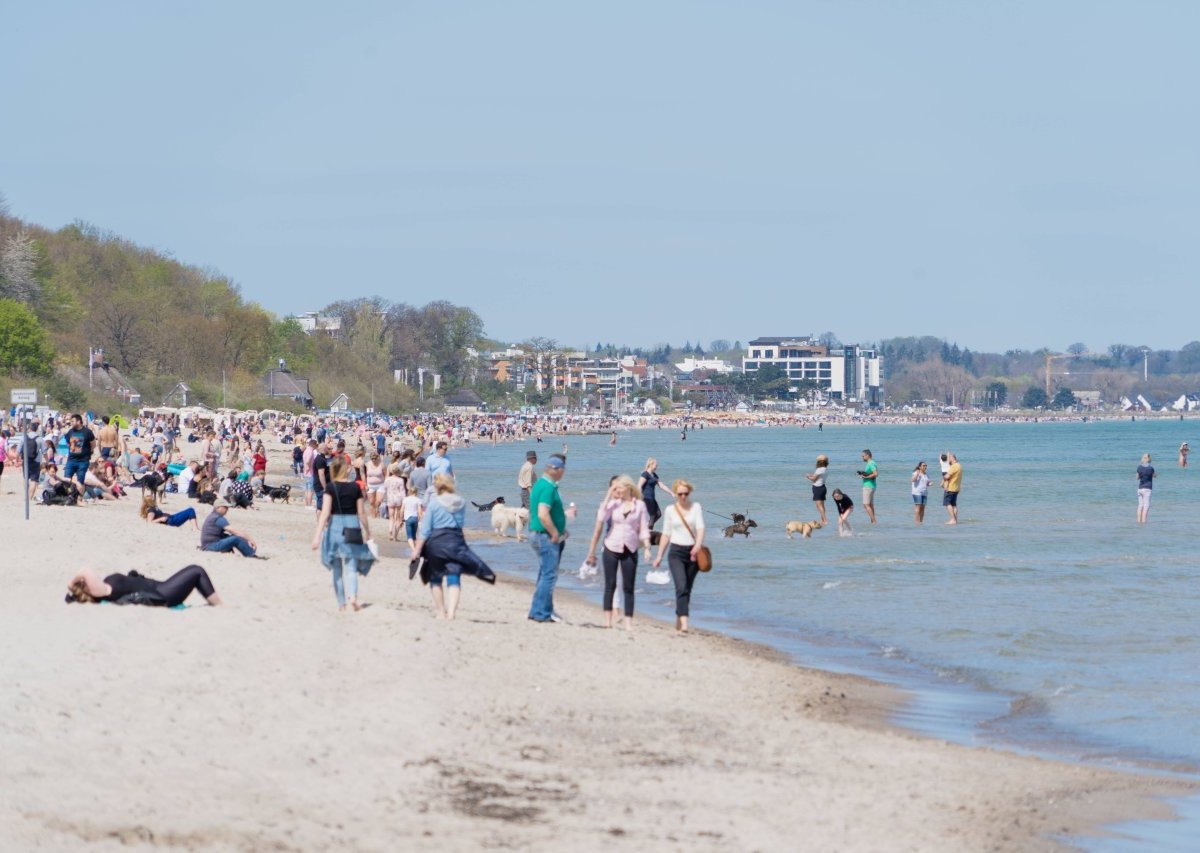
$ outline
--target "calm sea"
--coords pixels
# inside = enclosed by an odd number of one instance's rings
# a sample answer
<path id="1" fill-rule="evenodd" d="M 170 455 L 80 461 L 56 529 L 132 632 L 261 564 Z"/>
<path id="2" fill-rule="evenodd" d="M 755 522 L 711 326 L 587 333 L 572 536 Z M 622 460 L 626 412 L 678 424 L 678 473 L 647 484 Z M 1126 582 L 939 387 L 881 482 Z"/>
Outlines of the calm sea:
<path id="1" fill-rule="evenodd" d="M 569 467 L 561 492 L 581 510 L 562 568 L 573 573 L 583 559 L 592 516 L 611 474 L 639 475 L 647 456 L 657 457 L 665 481 L 681 475 L 693 481 L 708 518 L 716 570 L 699 579 L 693 601 L 693 623 L 768 643 L 810 665 L 877 676 L 914 690 L 918 699 L 900 717 L 907 725 L 961 741 L 1029 749 L 1096 762 L 1153 762 L 1193 772 L 1200 764 L 1200 559 L 1196 535 L 1200 469 L 1177 467 L 1179 442 L 1194 439 L 1195 420 L 1126 420 L 1088 423 L 964 424 L 707 429 L 690 432 L 682 442 L 676 429 L 622 431 L 615 447 L 604 437 L 571 438 Z M 514 477 L 527 449 L 550 453 L 558 444 L 479 446 L 455 455 L 463 493 L 476 500 L 519 499 Z M 818 452 L 831 457 L 828 484 L 842 487 L 856 502 L 851 538 L 827 527 L 809 540 L 788 541 L 782 528 L 786 520 L 816 518 L 807 479 Z M 954 450 L 964 467 L 959 527 L 947 527 L 939 488 L 932 488 L 924 526 L 915 527 L 908 479 L 918 460 L 926 460 L 935 482 L 940 451 Z M 870 525 L 860 505 L 860 450 L 870 447 L 879 465 L 878 524 Z M 1136 525 L 1136 468 L 1144 451 L 1152 454 L 1158 474 L 1149 525 Z M 533 561 L 527 545 L 483 545 L 480 550 L 502 570 L 532 576 Z M 647 586 L 639 569 L 638 607 L 647 613 L 671 618 L 671 588 Z M 760 525 L 750 538 L 722 539 L 718 529 L 732 512 L 745 512 Z M 568 579 L 562 585 L 600 596 L 597 584 Z M 486 527 L 487 513 L 472 519 Z"/>

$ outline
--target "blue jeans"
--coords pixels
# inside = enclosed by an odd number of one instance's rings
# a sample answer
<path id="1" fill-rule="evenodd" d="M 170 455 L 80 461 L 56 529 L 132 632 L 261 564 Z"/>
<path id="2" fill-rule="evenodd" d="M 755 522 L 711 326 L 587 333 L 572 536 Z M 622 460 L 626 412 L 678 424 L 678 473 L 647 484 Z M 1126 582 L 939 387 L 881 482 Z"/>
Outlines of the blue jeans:
<path id="1" fill-rule="evenodd" d="M 554 543 L 545 532 L 530 532 L 529 537 L 530 546 L 538 557 L 539 563 L 537 581 L 528 618 L 542 622 L 549 621 L 554 612 L 553 605 L 553 594 L 557 581 L 559 565 L 565 542 Z"/>
<path id="2" fill-rule="evenodd" d="M 318 480 L 317 475 L 314 474 L 311 479 L 312 483 L 312 487 L 316 496 L 316 501 L 315 503 L 316 509 L 319 513 L 323 508 L 323 490 Z"/>
<path id="3" fill-rule="evenodd" d="M 248 541 L 244 537 L 236 536 L 227 536 L 219 540 L 204 547 L 202 550 L 216 552 L 228 552 L 236 548 L 244 557 L 252 557 L 256 554 L 255 549 L 250 546 Z"/>
<path id="4" fill-rule="evenodd" d="M 346 593 L 353 599 L 357 599 L 358 561 L 353 558 L 342 557 L 333 559 L 332 576 L 336 599 L 339 607 L 344 607 L 346 603 Z"/>

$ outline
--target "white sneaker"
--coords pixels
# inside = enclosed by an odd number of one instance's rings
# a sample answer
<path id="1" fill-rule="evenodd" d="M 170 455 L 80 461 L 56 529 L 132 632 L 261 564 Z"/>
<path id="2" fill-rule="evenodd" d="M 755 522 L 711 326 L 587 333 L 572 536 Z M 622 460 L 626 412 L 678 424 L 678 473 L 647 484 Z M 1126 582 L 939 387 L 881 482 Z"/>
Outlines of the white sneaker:
<path id="1" fill-rule="evenodd" d="M 564 618 L 555 612 L 553 613 L 548 621 L 555 623 L 560 623 L 565 622 Z"/>

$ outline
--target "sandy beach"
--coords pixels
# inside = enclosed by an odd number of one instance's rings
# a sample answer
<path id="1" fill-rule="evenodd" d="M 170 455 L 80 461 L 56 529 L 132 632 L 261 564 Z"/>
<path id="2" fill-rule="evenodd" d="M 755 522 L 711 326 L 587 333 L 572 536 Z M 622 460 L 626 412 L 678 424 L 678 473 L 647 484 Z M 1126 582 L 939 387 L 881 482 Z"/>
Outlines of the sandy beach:
<path id="1" fill-rule="evenodd" d="M 426 588 L 408 580 L 406 559 L 384 559 L 362 583 L 362 613 L 337 613 L 328 573 L 310 549 L 314 514 L 295 503 L 234 512 L 232 523 L 256 537 L 267 562 L 197 552 L 198 533 L 140 522 L 134 498 L 77 508 L 34 507 L 31 522 L 21 519 L 17 479 L 4 476 L 0 505 L 8 593 L 0 604 L 3 698 L 0 726 L 0 847 L 15 850 L 438 850 L 521 849 L 944 851 L 1062 849 L 1057 837 L 1094 832 L 1100 823 L 1170 814 L 1157 798 L 1188 790 L 1175 781 L 949 744 L 903 732 L 886 722 L 902 695 L 879 684 L 795 666 L 768 649 L 702 631 L 680 638 L 669 627 L 641 618 L 634 633 L 602 630 L 599 603 L 559 596 L 565 625 L 528 623 L 529 587 L 504 576 L 494 588 L 466 578 L 458 621 L 434 621 Z M 159 579 L 194 561 L 206 566 L 228 607 L 208 608 L 195 596 L 186 610 L 63 604 L 65 581 L 82 565 L 108 572 L 136 569 Z M 532 559 L 525 546 L 512 545 L 513 560 Z M 169 511 L 188 502 L 170 495 Z M 271 470 L 285 465 L 277 448 Z"/>

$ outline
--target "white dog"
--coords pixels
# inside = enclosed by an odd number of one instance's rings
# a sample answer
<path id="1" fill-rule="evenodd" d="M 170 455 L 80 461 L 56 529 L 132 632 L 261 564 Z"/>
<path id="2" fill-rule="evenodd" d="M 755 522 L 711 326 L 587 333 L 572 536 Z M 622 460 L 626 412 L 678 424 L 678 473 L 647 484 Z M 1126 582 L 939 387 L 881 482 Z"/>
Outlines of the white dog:
<path id="1" fill-rule="evenodd" d="M 497 504 L 492 508 L 491 515 L 492 525 L 494 532 L 502 536 L 506 536 L 508 527 L 514 527 L 517 540 L 522 541 L 522 532 L 528 524 L 530 515 L 528 508 L 511 507 L 503 504 Z"/>

